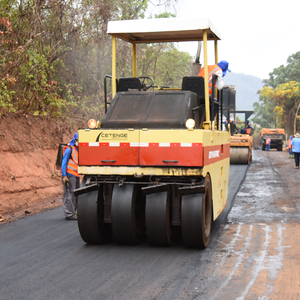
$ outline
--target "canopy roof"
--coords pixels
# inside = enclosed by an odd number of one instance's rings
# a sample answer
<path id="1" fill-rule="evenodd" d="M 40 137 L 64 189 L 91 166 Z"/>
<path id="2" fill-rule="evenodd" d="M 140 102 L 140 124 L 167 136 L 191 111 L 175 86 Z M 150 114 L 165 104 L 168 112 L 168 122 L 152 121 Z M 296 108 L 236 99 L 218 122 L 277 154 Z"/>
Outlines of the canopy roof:
<path id="1" fill-rule="evenodd" d="M 107 33 L 115 36 L 127 42 L 146 43 L 171 42 L 190 41 L 203 41 L 203 31 L 207 29 L 207 40 L 220 40 L 221 38 L 211 22 L 208 18 L 187 19 L 173 18 L 157 18 L 155 19 L 125 20 L 115 21 L 109 21 Z"/>
<path id="2" fill-rule="evenodd" d="M 279 134 L 285 135 L 285 130 L 283 129 L 278 129 L 280 128 L 274 129 L 266 128 L 262 128 L 261 135 L 262 137 L 264 134 L 271 135 L 281 135 Z"/>

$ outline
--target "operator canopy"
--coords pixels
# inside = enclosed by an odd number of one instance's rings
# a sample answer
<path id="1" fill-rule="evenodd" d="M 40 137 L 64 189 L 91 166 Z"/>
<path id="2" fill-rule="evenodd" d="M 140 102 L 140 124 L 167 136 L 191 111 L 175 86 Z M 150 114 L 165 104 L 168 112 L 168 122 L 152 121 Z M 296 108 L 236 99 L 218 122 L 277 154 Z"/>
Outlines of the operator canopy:
<path id="1" fill-rule="evenodd" d="M 115 21 L 109 21 L 107 33 L 115 36 L 127 42 L 146 43 L 171 42 L 190 41 L 203 41 L 203 31 L 207 29 L 207 40 L 220 40 L 221 38 L 219 33 L 215 29 L 211 21 L 207 18 L 188 19 L 174 18 L 157 18 L 155 19 L 125 20 Z"/>

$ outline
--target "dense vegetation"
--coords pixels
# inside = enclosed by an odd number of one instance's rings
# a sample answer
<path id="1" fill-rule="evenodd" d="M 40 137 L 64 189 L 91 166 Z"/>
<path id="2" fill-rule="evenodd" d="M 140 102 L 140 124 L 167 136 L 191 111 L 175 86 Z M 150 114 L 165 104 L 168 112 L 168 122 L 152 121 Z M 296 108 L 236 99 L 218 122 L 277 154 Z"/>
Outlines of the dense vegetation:
<path id="1" fill-rule="evenodd" d="M 88 118 L 93 117 L 99 119 L 99 112 L 103 112 L 103 79 L 105 74 L 111 74 L 111 38 L 106 33 L 108 20 L 145 18 L 149 0 L 0 0 L 0 115 L 6 112 L 19 112 L 28 114 L 41 115 L 80 117 Z M 260 100 L 254 104 L 254 114 L 253 121 L 263 127 L 283 127 L 292 135 L 300 126 L 297 122 L 300 112 L 300 94 L 299 90 L 300 74 L 300 51 L 288 57 L 286 66 L 280 66 L 272 71 L 269 78 L 264 80 L 265 87 L 259 91 Z M 178 87 L 183 76 L 190 74 L 192 58 L 188 53 L 179 51 L 174 44 L 153 44 L 149 45 L 137 45 L 138 76 L 151 76 L 157 84 Z M 132 64 L 129 45 L 118 40 L 117 77 L 132 76 Z M 167 0 L 162 4 L 175 5 L 178 0 Z M 169 12 L 153 17 L 174 17 Z M 152 0 L 151 3 L 160 3 L 160 0 Z"/>
<path id="2" fill-rule="evenodd" d="M 265 79 L 263 89 L 259 90 L 260 98 L 259 102 L 254 103 L 254 111 L 255 117 L 251 120 L 261 126 L 267 128 L 285 128 L 288 135 L 295 134 L 296 131 L 300 129 L 300 82 L 300 51 L 288 57 L 286 66 L 281 65 L 280 67 L 274 69 L 269 75 L 269 79 Z"/>
<path id="3" fill-rule="evenodd" d="M 149 0 L 65 0 L 61 1 L 53 0 L 0 0 L 0 114 L 6 112 L 19 112 L 40 115 L 90 117 L 99 118 L 99 113 L 103 106 L 103 79 L 105 74 L 111 74 L 111 38 L 106 33 L 108 20 L 144 18 Z M 182 77 L 190 72 L 192 58 L 188 53 L 180 52 L 174 44 L 161 45 L 156 43 L 151 45 L 138 45 L 137 49 L 138 69 L 138 76 L 152 76 L 158 85 L 180 86 Z M 129 54 L 130 46 L 118 39 L 117 77 L 132 76 L 132 62 Z M 167 0 L 166 5 L 175 5 L 177 0 Z M 166 13 L 158 17 L 172 17 L 171 13 Z"/>

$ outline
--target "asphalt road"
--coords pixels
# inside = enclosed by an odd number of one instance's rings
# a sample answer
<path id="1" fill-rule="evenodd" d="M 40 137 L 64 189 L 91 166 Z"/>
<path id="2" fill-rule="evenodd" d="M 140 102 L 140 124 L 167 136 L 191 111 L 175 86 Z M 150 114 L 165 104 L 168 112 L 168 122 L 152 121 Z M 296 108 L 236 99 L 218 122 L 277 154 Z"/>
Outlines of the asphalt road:
<path id="1" fill-rule="evenodd" d="M 216 289 L 214 282 L 219 288 L 223 281 L 215 282 L 215 276 L 220 270 L 222 263 L 228 254 L 228 245 L 224 246 L 224 235 L 227 231 L 226 218 L 230 210 L 234 198 L 246 173 L 248 166 L 236 166 L 230 167 L 229 191 L 227 207 L 213 224 L 211 240 L 209 246 L 204 250 L 196 250 L 186 249 L 180 240 L 175 241 L 174 245 L 168 248 L 152 247 L 146 241 L 137 246 L 121 246 L 113 242 L 99 246 L 86 245 L 82 240 L 79 234 L 76 221 L 66 221 L 60 208 L 24 218 L 14 222 L 0 226 L 0 299 L 105 299 L 208 299 L 213 296 Z M 236 236 L 232 234 L 232 239 Z"/>

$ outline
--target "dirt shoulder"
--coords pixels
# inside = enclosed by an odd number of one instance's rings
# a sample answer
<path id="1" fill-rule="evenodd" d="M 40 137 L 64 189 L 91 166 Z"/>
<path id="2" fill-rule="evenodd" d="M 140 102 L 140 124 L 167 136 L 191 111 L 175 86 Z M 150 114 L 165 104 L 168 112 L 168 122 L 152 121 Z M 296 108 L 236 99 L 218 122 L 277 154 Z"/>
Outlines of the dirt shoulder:
<path id="1" fill-rule="evenodd" d="M 29 116 L 25 115 L 9 114 L 0 117 L 0 224 L 31 214 L 62 205 L 62 191 L 61 178 L 56 175 L 54 169 L 56 158 L 58 145 L 61 143 L 66 143 L 70 141 L 74 134 L 79 128 L 84 126 L 84 120 L 59 120 L 46 116 Z"/>

